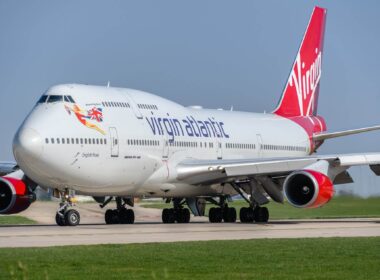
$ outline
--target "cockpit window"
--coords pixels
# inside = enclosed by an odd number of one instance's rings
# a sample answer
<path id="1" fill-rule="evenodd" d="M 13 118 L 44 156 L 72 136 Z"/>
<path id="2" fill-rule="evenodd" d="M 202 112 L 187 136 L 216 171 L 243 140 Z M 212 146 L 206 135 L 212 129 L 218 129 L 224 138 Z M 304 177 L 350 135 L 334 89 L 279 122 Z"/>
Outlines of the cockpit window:
<path id="1" fill-rule="evenodd" d="M 63 96 L 55 95 L 50 95 L 47 101 L 47 103 L 62 102 L 63 100 Z"/>
<path id="2" fill-rule="evenodd" d="M 71 103 L 75 103 L 74 98 L 73 100 L 72 96 L 67 96 Z"/>
<path id="3" fill-rule="evenodd" d="M 71 96 L 64 96 L 64 101 L 66 102 L 75 103 L 75 102 Z"/>
<path id="4" fill-rule="evenodd" d="M 41 96 L 41 97 L 38 101 L 37 103 L 45 103 L 48 97 L 47 95 L 45 95 Z"/>

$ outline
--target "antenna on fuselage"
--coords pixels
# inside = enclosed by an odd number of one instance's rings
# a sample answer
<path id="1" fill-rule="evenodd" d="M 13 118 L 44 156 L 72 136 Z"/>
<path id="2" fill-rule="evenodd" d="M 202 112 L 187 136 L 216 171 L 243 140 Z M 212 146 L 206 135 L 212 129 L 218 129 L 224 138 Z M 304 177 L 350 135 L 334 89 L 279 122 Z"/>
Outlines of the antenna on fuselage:
<path id="1" fill-rule="evenodd" d="M 110 81 L 108 81 L 107 84 L 107 88 L 111 87 L 110 86 Z"/>
<path id="2" fill-rule="evenodd" d="M 234 109 L 233 104 L 230 109 L 230 111 L 233 111 Z"/>

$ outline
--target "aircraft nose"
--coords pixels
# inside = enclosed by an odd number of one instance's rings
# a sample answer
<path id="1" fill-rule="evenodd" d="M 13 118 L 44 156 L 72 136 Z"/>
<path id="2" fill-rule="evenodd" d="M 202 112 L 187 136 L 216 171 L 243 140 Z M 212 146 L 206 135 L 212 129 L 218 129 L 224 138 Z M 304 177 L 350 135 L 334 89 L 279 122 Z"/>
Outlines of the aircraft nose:
<path id="1" fill-rule="evenodd" d="M 13 151 L 17 162 L 21 161 L 26 162 L 30 162 L 34 160 L 39 158 L 42 154 L 43 150 L 43 141 L 39 133 L 34 129 L 28 127 L 24 127 L 19 130 L 16 135 L 13 142 Z"/>

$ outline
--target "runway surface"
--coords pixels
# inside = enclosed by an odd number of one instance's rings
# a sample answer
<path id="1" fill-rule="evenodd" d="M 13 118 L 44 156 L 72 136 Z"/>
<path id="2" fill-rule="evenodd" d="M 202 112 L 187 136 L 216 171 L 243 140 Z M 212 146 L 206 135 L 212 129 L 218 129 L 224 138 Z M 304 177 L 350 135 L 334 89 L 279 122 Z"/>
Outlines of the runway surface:
<path id="1" fill-rule="evenodd" d="M 42 224 L 37 225 L 21 226 L 0 226 L 0 247 L 41 247 L 71 245 L 112 244 L 141 243 L 187 241 L 252 239 L 267 238 L 300 238 L 323 237 L 353 237 L 380 236 L 380 219 L 299 220 L 272 221 L 267 224 L 242 224 L 238 222 L 233 224 L 224 223 L 218 224 L 211 224 L 207 222 L 207 218 L 193 218 L 190 224 L 161 224 L 160 219 L 160 210 L 135 207 L 136 223 L 132 225 L 105 225 L 103 219 L 104 210 L 96 208 L 95 204 L 84 204 L 79 208 L 82 215 L 82 225 L 75 227 L 57 227 L 52 216 L 55 212 L 56 204 L 48 203 L 37 204 L 34 210 L 26 212 L 27 217 L 30 213 L 34 213 L 34 218 Z"/>

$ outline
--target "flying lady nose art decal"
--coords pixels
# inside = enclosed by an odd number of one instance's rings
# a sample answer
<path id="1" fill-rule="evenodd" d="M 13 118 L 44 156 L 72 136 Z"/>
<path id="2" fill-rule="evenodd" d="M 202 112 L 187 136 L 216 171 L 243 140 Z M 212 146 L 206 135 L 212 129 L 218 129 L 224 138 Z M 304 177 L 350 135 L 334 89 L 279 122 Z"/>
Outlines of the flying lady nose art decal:
<path id="1" fill-rule="evenodd" d="M 72 112 L 80 122 L 87 127 L 95 130 L 99 132 L 104 135 L 106 134 L 104 130 L 102 130 L 97 124 L 93 123 L 96 122 L 100 123 L 103 122 L 103 115 L 102 108 L 96 107 L 95 106 L 91 109 L 89 110 L 85 110 L 81 109 L 79 105 L 75 104 L 71 107 L 65 104 L 65 110 L 69 113 L 70 116 Z"/>

